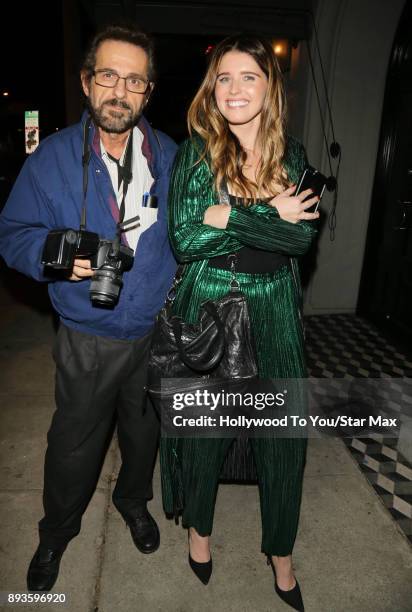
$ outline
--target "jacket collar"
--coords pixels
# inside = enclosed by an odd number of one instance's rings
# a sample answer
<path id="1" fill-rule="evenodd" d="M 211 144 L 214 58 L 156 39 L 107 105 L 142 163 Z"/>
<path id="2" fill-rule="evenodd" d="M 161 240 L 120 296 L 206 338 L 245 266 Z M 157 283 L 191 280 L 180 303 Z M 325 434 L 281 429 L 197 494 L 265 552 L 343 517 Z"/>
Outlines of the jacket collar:
<path id="1" fill-rule="evenodd" d="M 161 162 L 163 147 L 155 131 L 144 116 L 141 116 L 136 127 L 143 133 L 142 152 L 145 157 L 146 157 L 149 169 L 154 179 L 156 179 L 161 173 Z M 101 157 L 99 132 L 92 121 L 90 129 L 89 142 L 93 150 L 100 159 Z M 89 115 L 88 111 L 85 111 L 82 116 L 81 125 L 82 131 Z"/>

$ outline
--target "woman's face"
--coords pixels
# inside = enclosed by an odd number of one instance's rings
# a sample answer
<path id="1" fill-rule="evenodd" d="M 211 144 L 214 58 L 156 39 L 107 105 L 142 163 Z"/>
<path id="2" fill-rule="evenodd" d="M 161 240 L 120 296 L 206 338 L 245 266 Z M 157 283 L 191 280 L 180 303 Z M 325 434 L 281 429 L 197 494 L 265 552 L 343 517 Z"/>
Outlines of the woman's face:
<path id="1" fill-rule="evenodd" d="M 260 115 L 268 86 L 267 78 L 252 56 L 247 53 L 238 51 L 229 51 L 222 58 L 219 64 L 214 93 L 218 109 L 230 125 L 246 125 L 250 123 L 260 122 Z"/>

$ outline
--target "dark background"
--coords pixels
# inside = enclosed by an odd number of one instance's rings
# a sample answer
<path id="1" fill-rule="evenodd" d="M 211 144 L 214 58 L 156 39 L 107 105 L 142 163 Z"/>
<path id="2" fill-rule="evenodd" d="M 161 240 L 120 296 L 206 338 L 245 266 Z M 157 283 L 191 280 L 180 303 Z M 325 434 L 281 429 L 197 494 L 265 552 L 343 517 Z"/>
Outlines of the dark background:
<path id="1" fill-rule="evenodd" d="M 60 2 L 51 2 L 37 3 L 30 6 L 16 3 L 9 3 L 3 22 L 2 34 L 0 38 L 0 52 L 3 59 L 0 80 L 0 203 L 4 205 L 4 200 L 25 158 L 24 129 L 24 110 L 40 110 L 40 139 L 65 126 L 63 28 Z M 9 94 L 7 97 L 3 95 L 6 90 Z"/>
<path id="2" fill-rule="evenodd" d="M 207 49 L 230 33 L 242 31 L 250 24 L 250 31 L 266 35 L 272 40 L 277 37 L 288 36 L 292 41 L 302 37 L 304 0 L 276 1 L 276 7 L 268 0 L 262 0 L 271 16 L 269 20 L 245 0 L 228 1 L 218 9 L 214 3 L 208 1 L 198 15 L 196 7 L 190 12 L 192 4 L 184 1 L 176 3 L 174 7 L 156 6 L 152 9 L 145 9 L 136 2 L 117 2 L 107 3 L 100 0 L 49 0 L 32 4 L 10 2 L 4 19 L 0 47 L 3 65 L 0 75 L 0 209 L 4 203 L 25 158 L 24 131 L 24 110 L 39 110 L 40 140 L 60 129 L 78 121 L 83 107 L 79 73 L 85 49 L 96 31 L 101 25 L 121 19 L 135 21 L 154 34 L 158 72 L 156 86 L 145 115 L 152 124 L 180 142 L 186 137 L 186 115 L 188 107 L 205 71 L 207 63 Z M 285 15 L 274 17 L 282 4 L 289 5 Z M 298 19 L 293 14 L 295 3 L 299 9 Z M 256 20 L 255 24 L 248 22 L 251 14 Z"/>
<path id="3" fill-rule="evenodd" d="M 226 0 L 222 3 L 205 0 L 197 3 L 184 0 L 166 3 L 156 0 L 145 2 L 134 0 L 50 0 L 33 4 L 13 2 L 3 11 L 0 47 L 3 60 L 0 75 L 0 210 L 26 157 L 24 143 L 24 110 L 39 110 L 40 140 L 80 118 L 82 103 L 79 74 L 83 52 L 98 26 L 120 18 L 130 18 L 153 32 L 157 45 L 158 80 L 146 115 L 155 127 L 163 130 L 179 142 L 186 136 L 186 111 L 204 72 L 207 60 L 206 49 L 228 34 L 246 29 L 272 39 L 285 38 L 298 50 L 299 77 L 295 73 L 290 81 L 296 89 L 289 92 L 289 102 L 307 92 L 311 79 L 305 42 L 314 36 L 311 8 L 316 9 L 316 0 L 258 0 L 258 5 L 249 0 Z M 377 158 L 358 312 L 411 341 L 412 336 L 411 313 L 412 295 L 411 272 L 412 250 L 412 155 L 411 134 L 412 0 L 405 3 L 390 55 L 378 154 Z M 353 169 L 342 151 L 347 173 L 340 176 L 341 184 L 352 179 Z M 338 78 L 345 79 L 355 66 L 348 61 Z M 338 217 L 348 202 L 339 201 Z M 340 248 L 344 260 L 346 246 L 342 242 Z M 282 66 L 288 82 L 288 64 Z M 323 55 L 325 61 L 328 48 L 326 44 Z M 302 81 L 302 72 L 307 79 L 306 84 Z M 309 264 L 311 272 L 316 268 Z"/>
<path id="4" fill-rule="evenodd" d="M 60 1 L 38 3 L 26 16 L 22 16 L 22 7 L 16 3 L 8 9 L 8 26 L 0 40 L 1 55 L 4 59 L 0 80 L 0 202 L 3 203 L 26 157 L 24 141 L 24 111 L 29 110 L 39 110 L 40 140 L 66 126 L 65 57 L 63 22 L 63 6 Z M 158 79 L 146 115 L 153 124 L 179 141 L 186 135 L 186 111 L 206 67 L 208 45 L 216 43 L 223 36 L 185 36 L 160 34 L 156 36 L 156 55 L 158 67 Z M 82 57 L 88 43 L 95 31 L 95 26 L 89 20 L 87 13 L 82 10 L 82 4 L 78 2 L 80 43 L 75 61 L 69 57 L 77 76 L 80 70 Z M 82 95 L 79 77 L 73 95 L 82 100 Z M 81 105 L 76 120 L 80 117 Z"/>

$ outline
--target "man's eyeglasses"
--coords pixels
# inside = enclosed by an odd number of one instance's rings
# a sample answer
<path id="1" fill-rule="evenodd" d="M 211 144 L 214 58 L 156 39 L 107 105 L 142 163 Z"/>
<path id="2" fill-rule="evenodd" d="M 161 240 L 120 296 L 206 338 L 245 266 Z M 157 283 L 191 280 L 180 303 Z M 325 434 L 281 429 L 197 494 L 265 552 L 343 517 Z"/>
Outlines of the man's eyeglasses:
<path id="1" fill-rule="evenodd" d="M 115 87 L 120 79 L 125 80 L 125 86 L 127 90 L 133 93 L 145 94 L 150 86 L 150 81 L 149 81 L 137 76 L 120 77 L 116 72 L 109 70 L 97 70 L 92 73 L 95 79 L 96 84 L 105 87 L 111 88 Z"/>

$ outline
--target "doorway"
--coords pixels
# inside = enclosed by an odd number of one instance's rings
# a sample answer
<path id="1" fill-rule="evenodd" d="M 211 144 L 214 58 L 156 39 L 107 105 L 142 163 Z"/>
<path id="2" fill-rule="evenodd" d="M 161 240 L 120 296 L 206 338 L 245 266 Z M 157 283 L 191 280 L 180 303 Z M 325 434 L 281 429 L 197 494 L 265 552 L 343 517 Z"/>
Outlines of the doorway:
<path id="1" fill-rule="evenodd" d="M 412 70 L 412 2 L 409 0 L 406 4 L 397 29 L 388 71 L 382 121 L 365 254 L 357 312 L 399 337 L 410 346 L 412 338 Z"/>

